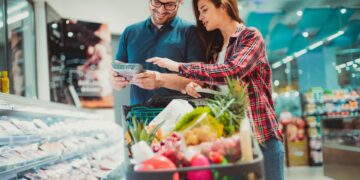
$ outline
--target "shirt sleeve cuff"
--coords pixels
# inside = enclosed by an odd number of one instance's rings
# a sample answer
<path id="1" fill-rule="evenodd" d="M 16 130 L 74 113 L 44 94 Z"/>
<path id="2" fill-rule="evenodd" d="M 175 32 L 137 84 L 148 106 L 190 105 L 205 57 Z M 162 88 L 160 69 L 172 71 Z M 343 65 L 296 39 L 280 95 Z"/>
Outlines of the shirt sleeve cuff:
<path id="1" fill-rule="evenodd" d="M 185 77 L 189 78 L 190 73 L 189 73 L 188 69 L 187 69 L 185 64 L 181 64 L 180 66 L 179 64 L 179 75 Z"/>

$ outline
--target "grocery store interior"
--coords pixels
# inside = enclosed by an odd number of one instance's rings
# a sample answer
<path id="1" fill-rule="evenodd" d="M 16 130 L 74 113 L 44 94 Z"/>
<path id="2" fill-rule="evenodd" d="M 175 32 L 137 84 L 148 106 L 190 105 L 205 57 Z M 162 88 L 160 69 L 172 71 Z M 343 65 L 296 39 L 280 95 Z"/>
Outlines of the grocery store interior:
<path id="1" fill-rule="evenodd" d="M 166 106 L 152 107 L 146 105 L 130 106 L 130 85 L 122 90 L 114 90 L 110 84 L 111 65 L 118 50 L 120 38 L 126 27 L 149 18 L 152 1 L 160 2 L 165 7 L 170 0 L 0 0 L 0 160 L 0 180 L 15 179 L 27 180 L 44 179 L 139 179 L 155 177 L 151 171 L 157 167 L 141 164 L 147 158 L 154 160 L 156 156 L 166 157 L 169 162 L 162 164 L 170 173 L 169 177 L 159 169 L 157 178 L 171 177 L 175 179 L 195 179 L 199 177 L 206 179 L 225 179 L 237 171 L 242 172 L 243 179 L 265 179 L 262 154 L 255 138 L 246 139 L 240 126 L 232 136 L 222 136 L 228 130 L 212 116 L 201 114 L 199 108 L 208 103 L 215 117 L 226 117 L 214 114 L 214 101 L 203 99 L 170 100 L 160 96 L 151 100 L 160 104 L 168 101 Z M 246 27 L 256 27 L 264 39 L 268 61 L 272 71 L 272 97 L 279 126 L 283 135 L 285 179 L 292 180 L 304 179 L 329 180 L 334 179 L 345 180 L 358 179 L 360 173 L 360 0 L 237 0 L 240 17 L 244 20 Z M 184 0 L 179 6 L 177 16 L 196 25 L 192 4 L 192 0 Z M 206 157 L 201 164 L 205 167 L 197 177 L 195 171 L 191 171 L 196 157 L 201 160 L 200 155 Z M 193 118 L 194 125 L 174 126 L 179 115 Z M 190 158 L 175 148 L 180 148 L 187 152 L 196 149 L 198 154 Z M 214 150 L 207 152 L 215 146 L 221 146 L 223 154 Z M 245 158 L 247 150 L 251 151 L 250 159 Z M 229 168 L 218 168 L 223 165 Z"/>

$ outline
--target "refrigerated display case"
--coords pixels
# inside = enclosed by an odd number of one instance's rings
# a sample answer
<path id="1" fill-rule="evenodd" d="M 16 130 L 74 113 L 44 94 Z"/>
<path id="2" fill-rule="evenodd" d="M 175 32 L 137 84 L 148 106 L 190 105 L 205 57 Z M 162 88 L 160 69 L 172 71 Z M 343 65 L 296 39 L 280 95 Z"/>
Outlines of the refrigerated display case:
<path id="1" fill-rule="evenodd" d="M 353 179 L 360 176 L 360 160 L 360 116 L 353 116 L 349 117 L 337 117 L 325 119 L 322 121 L 323 135 L 323 144 L 324 166 L 324 173 L 325 175 L 335 179 Z"/>
<path id="2" fill-rule="evenodd" d="M 87 179 L 104 179 L 117 177 L 121 176 L 121 167 L 122 157 L 120 154 L 122 149 L 121 140 L 121 129 L 114 122 L 103 119 L 94 112 L 66 105 L 46 102 L 10 95 L 0 94 L 0 179 L 63 179 L 72 179 L 81 177 Z"/>

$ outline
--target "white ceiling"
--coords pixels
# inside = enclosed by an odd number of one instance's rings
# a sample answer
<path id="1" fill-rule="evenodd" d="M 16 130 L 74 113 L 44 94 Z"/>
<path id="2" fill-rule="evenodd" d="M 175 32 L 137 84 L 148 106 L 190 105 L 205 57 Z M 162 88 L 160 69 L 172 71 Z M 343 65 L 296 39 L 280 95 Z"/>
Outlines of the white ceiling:
<path id="1" fill-rule="evenodd" d="M 105 23 L 109 24 L 110 31 L 115 34 L 121 34 L 125 27 L 129 25 L 143 20 L 148 17 L 150 13 L 148 8 L 149 0 L 46 0 L 50 6 L 52 6 L 62 17 L 67 18 L 71 18 L 80 20 Z M 180 7 L 179 14 L 183 18 L 193 22 L 194 20 L 192 11 L 191 0 L 184 0 L 184 3 L 182 7 Z"/>

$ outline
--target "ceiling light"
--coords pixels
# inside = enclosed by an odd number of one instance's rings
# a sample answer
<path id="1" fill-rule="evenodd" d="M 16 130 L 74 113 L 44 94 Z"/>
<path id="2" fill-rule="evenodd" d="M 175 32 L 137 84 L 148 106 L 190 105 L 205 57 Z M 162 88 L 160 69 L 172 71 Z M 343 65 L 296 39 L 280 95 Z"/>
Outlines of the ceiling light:
<path id="1" fill-rule="evenodd" d="M 54 29 L 58 28 L 58 24 L 56 23 L 54 23 L 50 26 Z"/>
<path id="2" fill-rule="evenodd" d="M 304 32 L 302 33 L 303 37 L 307 38 L 309 35 L 309 33 L 308 32 Z"/>
<path id="3" fill-rule="evenodd" d="M 21 9 L 26 7 L 27 5 L 28 7 L 28 2 L 22 2 L 24 3 L 20 3 L 15 6 L 8 9 L 7 12 L 8 14 L 12 14 L 11 13 L 19 11 Z"/>
<path id="4" fill-rule="evenodd" d="M 309 50 L 312 50 L 324 44 L 324 42 L 322 41 L 318 41 L 320 42 L 317 42 L 309 46 Z"/>
<path id="5" fill-rule="evenodd" d="M 347 9 L 345 8 L 343 8 L 339 11 L 343 14 L 345 14 L 347 11 Z"/>
<path id="6" fill-rule="evenodd" d="M 297 90 L 294 94 L 296 97 L 300 95 L 300 94 Z"/>
<path id="7" fill-rule="evenodd" d="M 302 49 L 304 50 L 301 50 L 297 52 L 294 53 L 294 57 L 297 58 L 305 54 L 306 52 L 307 54 L 307 49 Z"/>
<path id="8" fill-rule="evenodd" d="M 281 61 L 285 64 L 293 60 L 295 58 L 292 56 L 288 56 Z"/>
<path id="9" fill-rule="evenodd" d="M 336 38 L 344 34 L 344 31 L 338 31 L 338 32 L 328 37 L 327 38 L 328 41 L 331 41 Z"/>
<path id="10" fill-rule="evenodd" d="M 281 66 L 282 64 L 282 62 L 280 61 L 278 62 L 277 62 L 273 64 L 272 63 L 272 68 L 275 69 Z"/>
<path id="11" fill-rule="evenodd" d="M 17 14 L 14 16 L 8 18 L 7 23 L 10 24 L 14 23 L 21 20 L 26 19 L 28 16 L 29 18 L 29 13 L 28 11 L 24 11 L 24 12 Z"/>
<path id="12" fill-rule="evenodd" d="M 73 38 L 74 34 L 73 32 L 69 32 L 68 31 L 67 36 L 71 38 L 72 36 Z"/>
<path id="13" fill-rule="evenodd" d="M 297 11 L 297 16 L 301 17 L 303 15 L 303 11 Z"/>
<path id="14" fill-rule="evenodd" d="M 274 84 L 276 87 L 279 86 L 280 83 L 277 79 L 276 81 L 275 79 Z"/>

